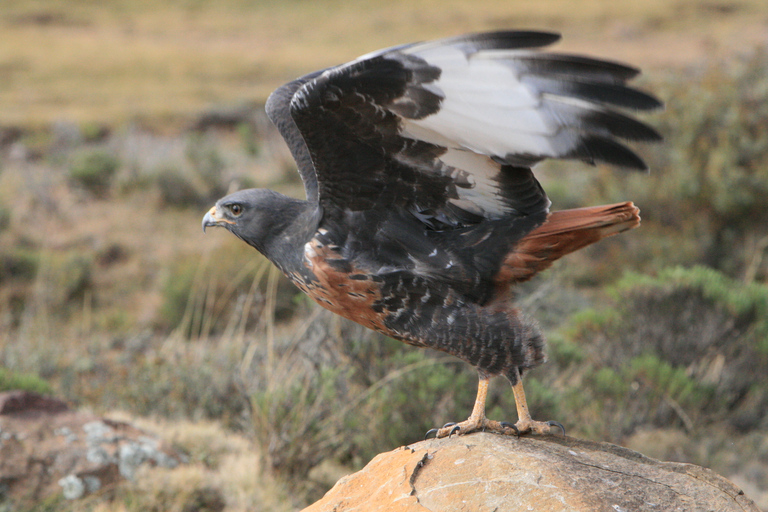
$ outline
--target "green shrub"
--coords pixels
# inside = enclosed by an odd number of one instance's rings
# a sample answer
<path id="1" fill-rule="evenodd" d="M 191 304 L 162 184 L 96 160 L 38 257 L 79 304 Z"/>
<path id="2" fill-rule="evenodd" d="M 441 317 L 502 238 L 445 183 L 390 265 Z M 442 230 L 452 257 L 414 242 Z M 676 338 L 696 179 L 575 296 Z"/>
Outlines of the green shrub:
<path id="1" fill-rule="evenodd" d="M 74 156 L 70 164 L 69 175 L 71 182 L 98 197 L 102 197 L 106 195 L 110 187 L 114 175 L 118 169 L 120 164 L 119 160 L 109 151 L 102 149 L 82 151 Z"/>
<path id="2" fill-rule="evenodd" d="M 157 170 L 155 176 L 155 183 L 159 190 L 161 199 L 163 205 L 186 208 L 187 207 L 204 207 L 208 202 L 207 195 L 195 185 L 193 177 L 176 167 L 170 166 L 164 166 Z"/>
<path id="3" fill-rule="evenodd" d="M 239 123 L 237 127 L 237 132 L 240 138 L 242 146 L 246 153 L 247 154 L 253 157 L 258 156 L 260 152 L 259 139 L 252 123 Z"/>
<path id="4" fill-rule="evenodd" d="M 208 198 L 217 198 L 223 196 L 227 191 L 227 184 L 224 178 L 224 171 L 226 163 L 217 146 L 210 140 L 201 134 L 193 133 L 190 137 L 187 145 L 186 154 L 187 160 L 197 177 L 201 180 Z"/>
<path id="5" fill-rule="evenodd" d="M 289 479 L 306 477 L 311 469 L 330 456 L 339 456 L 338 452 L 346 442 L 339 435 L 345 420 L 340 414 L 346 401 L 333 390 L 343 389 L 345 373 L 340 367 L 323 366 L 310 369 L 297 360 L 298 365 L 289 363 L 279 375 L 279 385 L 268 382 L 254 390 L 250 396 L 254 432 L 267 457 L 267 463 L 272 470 Z"/>
<path id="6" fill-rule="evenodd" d="M 164 299 L 160 311 L 160 320 L 165 327 L 170 328 L 174 327 L 179 324 L 185 312 L 188 299 L 192 289 L 195 270 L 193 266 L 187 264 L 180 268 L 174 269 L 174 273 L 167 277 L 163 286 L 163 295 Z"/>
<path id="7" fill-rule="evenodd" d="M 229 186 L 229 180 L 225 178 L 226 162 L 216 142 L 203 134 L 191 133 L 187 141 L 184 160 L 167 162 L 156 169 L 151 174 L 160 193 L 160 197 L 163 205 L 185 208 L 190 207 L 209 207 L 217 199 L 225 195 Z"/>
<path id="8" fill-rule="evenodd" d="M 50 384 L 35 374 L 27 373 L 19 373 L 0 367 L 0 392 L 5 391 L 19 390 L 28 391 L 44 394 L 52 394 L 52 388 Z"/>
<path id="9" fill-rule="evenodd" d="M 652 399 L 668 399 L 673 400 L 682 407 L 698 410 L 709 404 L 713 391 L 711 386 L 698 382 L 686 373 L 686 368 L 676 367 L 652 354 L 644 354 L 631 360 L 624 366 L 625 382 L 642 381 L 649 389 L 649 394 Z"/>
<path id="10" fill-rule="evenodd" d="M 111 378 L 107 375 L 96 375 L 105 380 L 98 400 L 111 408 L 122 408 L 143 416 L 157 415 L 168 418 L 217 419 L 229 428 L 241 428 L 243 415 L 247 402 L 238 384 L 237 374 L 232 370 L 237 367 L 239 352 L 234 347 L 223 344 L 214 349 L 204 350 L 200 341 L 185 345 L 176 344 L 173 349 L 166 347 L 164 353 L 146 357 L 135 353 L 126 374 L 122 379 Z"/>
<path id="11" fill-rule="evenodd" d="M 614 370 L 608 367 L 602 367 L 590 375 L 588 380 L 593 392 L 600 396 L 607 398 L 619 399 L 627 393 L 628 389 L 628 382 L 624 377 Z"/>
<path id="12" fill-rule="evenodd" d="M 78 253 L 67 254 L 59 273 L 61 277 L 57 288 L 63 292 L 64 296 L 64 302 L 78 301 L 82 299 L 88 291 L 93 290 L 93 272 L 94 262 L 92 256 Z"/>
<path id="13" fill-rule="evenodd" d="M 611 293 L 616 301 L 628 295 L 646 292 L 662 292 L 672 296 L 678 289 L 700 294 L 702 299 L 724 310 L 726 314 L 738 320 L 738 324 L 749 323 L 748 338 L 754 347 L 768 356 L 768 289 L 764 284 L 750 283 L 745 284 L 732 279 L 713 269 L 702 266 L 695 266 L 691 268 L 675 267 L 662 270 L 657 276 L 652 276 L 628 273 L 612 288 Z"/>
<path id="14" fill-rule="evenodd" d="M 44 262 L 41 266 L 41 271 L 45 272 L 42 278 L 45 288 L 45 297 L 49 307 L 61 314 L 66 314 L 82 306 L 82 301 L 86 295 L 94 291 L 93 275 L 94 269 L 93 255 L 77 250 L 62 252 L 52 252 L 45 255 Z"/>
<path id="15" fill-rule="evenodd" d="M 9 280 L 30 281 L 36 277 L 39 266 L 40 255 L 37 250 L 21 247 L 16 247 L 6 252 L 4 251 L 0 252 L 0 283 Z"/>
<path id="16" fill-rule="evenodd" d="M 563 332 L 569 337 L 576 336 L 580 331 L 589 330 L 597 331 L 600 330 L 607 330 L 613 328 L 621 319 L 617 311 L 612 309 L 603 309 L 587 308 L 573 314 L 570 318 L 567 326 L 565 326 Z"/>
<path id="17" fill-rule="evenodd" d="M 94 122 L 86 122 L 79 127 L 84 141 L 90 143 L 102 141 L 110 134 L 110 129 L 105 125 Z"/>
<path id="18" fill-rule="evenodd" d="M 6 229 L 10 226 L 11 217 L 11 213 L 10 209 L 6 207 L 0 202 L 0 233 Z"/>
<path id="19" fill-rule="evenodd" d="M 371 363 L 386 372 L 381 379 L 372 385 L 379 388 L 370 395 L 349 420 L 349 428 L 353 430 L 357 446 L 353 452 L 358 462 L 367 461 L 378 453 L 396 446 L 406 445 L 422 439 L 427 431 L 446 423 L 463 421 L 469 416 L 476 396 L 478 378 L 475 370 L 460 361 L 411 347 L 394 340 L 389 341 L 397 344 L 392 355 Z M 511 394 L 511 387 L 502 379 L 498 379 L 497 386 Z M 497 406 L 498 402 L 494 394 L 488 402 L 489 410 Z M 510 417 L 511 411 L 500 412 L 505 420 Z M 377 440 L 371 443 L 370 436 Z M 370 393 L 371 386 L 365 392 Z"/>
<path id="20" fill-rule="evenodd" d="M 547 341 L 549 359 L 559 366 L 563 367 L 582 362 L 585 359 L 586 355 L 582 347 L 567 339 L 560 333 L 557 332 L 548 334 Z"/>
<path id="21" fill-rule="evenodd" d="M 665 426 L 681 423 L 687 428 L 713 421 L 725 422 L 744 430 L 756 429 L 764 419 L 768 404 L 768 386 L 756 376 L 768 374 L 768 353 L 766 349 L 768 290 L 764 285 L 744 284 L 706 267 L 664 269 L 657 275 L 628 274 L 611 288 L 612 306 L 574 316 L 570 325 L 560 330 L 561 335 L 584 350 L 588 357 L 579 363 L 557 358 L 552 362 L 561 366 L 544 371 L 560 374 L 565 372 L 584 373 L 582 384 L 575 384 L 585 395 L 597 397 L 586 413 L 574 410 L 571 404 L 560 402 L 574 416 L 593 415 L 612 418 L 613 431 L 593 431 L 616 441 L 642 425 Z"/>

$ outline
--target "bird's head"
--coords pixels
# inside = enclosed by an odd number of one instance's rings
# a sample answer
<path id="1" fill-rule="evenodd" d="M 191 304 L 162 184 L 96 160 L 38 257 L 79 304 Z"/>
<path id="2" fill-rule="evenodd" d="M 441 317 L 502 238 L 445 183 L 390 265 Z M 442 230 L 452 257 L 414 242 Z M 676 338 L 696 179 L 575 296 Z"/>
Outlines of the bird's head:
<path id="1" fill-rule="evenodd" d="M 247 189 L 230 194 L 219 200 L 203 217 L 202 226 L 204 233 L 207 227 L 224 227 L 238 237 L 260 249 L 263 241 L 275 223 L 271 213 L 279 209 L 282 196 L 270 190 L 264 189 Z"/>
<path id="2" fill-rule="evenodd" d="M 224 227 L 232 231 L 241 230 L 252 222 L 258 216 L 260 196 L 265 195 L 266 190 L 256 189 L 249 189 L 236 192 L 225 197 L 217 201 L 216 203 L 205 215 L 202 222 L 202 226 L 204 233 L 207 227 Z"/>
<path id="3" fill-rule="evenodd" d="M 231 194 L 219 200 L 204 216 L 202 222 L 203 232 L 208 227 L 222 227 L 269 257 L 273 251 L 275 243 L 286 240 L 286 235 L 290 239 L 296 238 L 295 234 L 307 230 L 306 219 L 301 219 L 303 213 L 307 211 L 310 205 L 305 201 L 293 199 L 268 189 L 246 189 Z"/>

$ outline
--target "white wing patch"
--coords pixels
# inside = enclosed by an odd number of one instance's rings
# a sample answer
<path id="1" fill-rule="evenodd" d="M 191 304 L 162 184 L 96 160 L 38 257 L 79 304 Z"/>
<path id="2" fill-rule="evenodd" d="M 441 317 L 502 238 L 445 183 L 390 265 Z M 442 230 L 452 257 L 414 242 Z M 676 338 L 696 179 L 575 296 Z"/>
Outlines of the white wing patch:
<path id="1" fill-rule="evenodd" d="M 490 218 L 499 218 L 514 210 L 500 193 L 501 162 L 528 167 L 542 158 L 568 155 L 581 143 L 583 116 L 597 107 L 591 102 L 541 91 L 522 59 L 529 59 L 538 52 L 527 50 L 481 50 L 469 53 L 463 47 L 437 44 L 425 44 L 403 48 L 400 53 L 415 56 L 440 70 L 439 79 L 420 84 L 422 88 L 442 99 L 437 112 L 419 119 L 400 117 L 400 135 L 446 148 L 435 170 L 455 180 L 458 198 L 448 199 L 453 205 L 471 213 Z"/>
<path id="2" fill-rule="evenodd" d="M 552 121 L 538 94 L 519 80 L 511 66 L 494 59 L 483 58 L 488 52 L 478 52 L 469 57 L 459 48 L 447 46 L 430 46 L 414 54 L 441 69 L 440 79 L 422 86 L 442 98 L 439 112 L 421 119 L 401 119 L 400 132 L 402 136 L 431 143 L 448 149 L 439 159 L 441 173 L 451 177 L 457 184 L 458 198 L 450 199 L 450 203 L 468 212 L 490 218 L 499 218 L 512 211 L 499 192 L 500 165 L 492 156 L 503 158 L 509 154 L 537 155 L 554 153 L 553 142 L 559 140 L 557 123 Z"/>
<path id="3" fill-rule="evenodd" d="M 500 165 L 487 156 L 469 151 L 456 149 L 448 149 L 439 159 L 443 166 L 444 172 L 449 175 L 458 183 L 467 183 L 467 186 L 456 186 L 459 198 L 448 201 L 467 211 L 489 218 L 499 218 L 511 210 L 500 201 L 498 177 L 500 173 Z"/>
<path id="4" fill-rule="evenodd" d="M 568 152 L 577 141 L 577 137 L 563 132 L 563 128 L 576 122 L 573 116 L 552 107 L 535 87 L 524 82 L 516 69 L 514 58 L 532 54 L 525 50 L 482 50 L 468 55 L 460 48 L 449 46 L 416 46 L 403 51 L 419 57 L 442 70 L 439 79 L 423 86 L 443 98 L 439 112 L 422 119 L 408 119 L 403 122 L 402 135 L 454 148 L 460 148 L 491 156 L 504 157 L 509 154 L 534 155 L 540 157 L 561 155 Z"/>

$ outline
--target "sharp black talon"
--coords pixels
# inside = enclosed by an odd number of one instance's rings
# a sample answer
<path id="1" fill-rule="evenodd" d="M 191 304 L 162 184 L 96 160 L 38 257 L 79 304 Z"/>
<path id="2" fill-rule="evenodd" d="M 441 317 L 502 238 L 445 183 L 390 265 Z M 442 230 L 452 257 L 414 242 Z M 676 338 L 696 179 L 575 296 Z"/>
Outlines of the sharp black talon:
<path id="1" fill-rule="evenodd" d="M 510 428 L 514 430 L 517 437 L 520 437 L 520 432 L 516 425 L 508 422 L 501 422 L 500 424 L 501 426 L 506 428 Z"/>
<path id="2" fill-rule="evenodd" d="M 444 424 L 442 428 L 445 428 L 456 425 L 456 423 L 454 422 L 450 422 L 445 424 Z"/>
<path id="3" fill-rule="evenodd" d="M 432 433 L 435 437 L 435 439 L 437 434 L 439 430 L 440 429 L 434 428 L 426 432 L 424 439 L 425 440 L 427 440 Z"/>
<path id="4" fill-rule="evenodd" d="M 566 435 L 564 426 L 560 423 L 556 421 L 548 421 L 547 424 L 548 426 L 552 427 L 554 426 L 559 428 L 562 432 L 563 438 Z"/>
<path id="5" fill-rule="evenodd" d="M 449 433 L 448 437 L 450 438 L 454 433 L 460 432 L 461 429 L 460 426 L 453 424 L 454 425 L 450 432 Z"/>

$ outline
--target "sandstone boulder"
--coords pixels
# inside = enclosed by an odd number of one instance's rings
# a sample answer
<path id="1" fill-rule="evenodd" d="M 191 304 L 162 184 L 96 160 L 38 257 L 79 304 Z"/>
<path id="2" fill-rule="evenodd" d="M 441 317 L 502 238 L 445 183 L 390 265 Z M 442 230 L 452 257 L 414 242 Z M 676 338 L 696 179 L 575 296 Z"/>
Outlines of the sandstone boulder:
<path id="1" fill-rule="evenodd" d="M 322 499 L 303 511 L 308 512 L 381 511 L 428 512 L 476 511 L 480 512 L 561 511 L 687 511 L 742 511 L 759 512 L 754 503 L 729 481 L 709 470 L 695 465 L 657 461 L 630 450 L 606 443 L 596 443 L 558 436 L 515 438 L 483 433 L 426 441 L 378 455 L 361 471 L 341 479 Z"/>
<path id="2" fill-rule="evenodd" d="M 114 484 L 122 478 L 131 478 L 139 466 L 145 463 L 175 468 L 182 458 L 157 438 L 127 423 L 114 421 L 89 414 L 70 410 L 63 401 L 24 391 L 0 392 L 0 502 L 4 500 L 35 502 L 57 493 L 62 493 L 67 499 L 74 499 Z"/>

